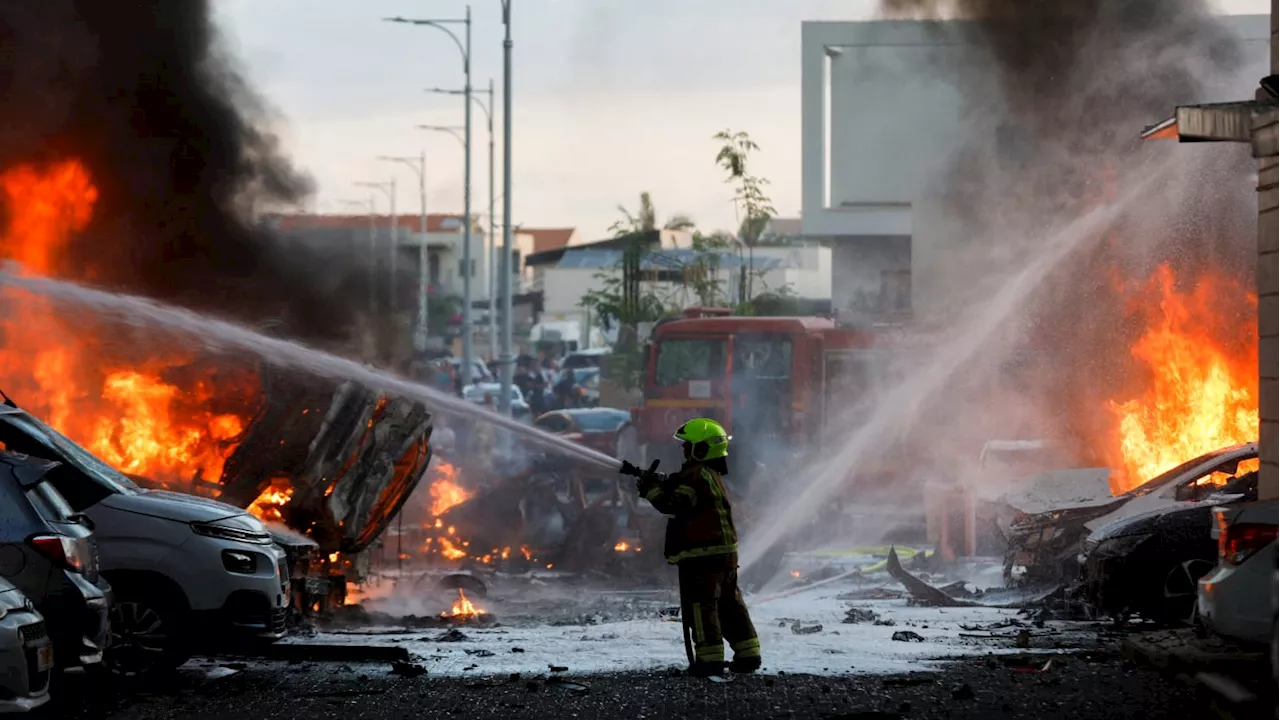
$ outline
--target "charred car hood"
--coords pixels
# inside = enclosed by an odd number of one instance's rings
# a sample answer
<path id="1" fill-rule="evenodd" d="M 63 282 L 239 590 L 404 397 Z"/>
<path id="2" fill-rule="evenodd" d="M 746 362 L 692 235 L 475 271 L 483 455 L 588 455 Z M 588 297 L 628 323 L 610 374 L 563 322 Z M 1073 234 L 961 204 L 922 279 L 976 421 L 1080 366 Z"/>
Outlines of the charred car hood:
<path id="1" fill-rule="evenodd" d="M 102 504 L 117 510 L 181 522 L 208 522 L 243 516 L 250 517 L 245 510 L 232 505 L 191 495 L 161 490 L 141 490 L 135 493 L 110 495 L 102 501 Z"/>
<path id="2" fill-rule="evenodd" d="M 1091 508 L 1102 508 L 1117 502 L 1118 498 L 1111 493 L 1109 480 L 1111 471 L 1107 468 L 1082 468 L 1046 472 L 1018 483 L 1018 488 L 1005 494 L 1002 499 L 1004 503 L 1019 511 L 1032 515 L 1059 510 L 1081 510 Z"/>
<path id="3" fill-rule="evenodd" d="M 1155 520 L 1171 511 L 1238 500 L 1242 495 L 1217 493 L 1198 502 L 1180 501 L 1154 493 L 1145 495 L 1135 497 L 1112 511 L 1088 522 L 1086 526 L 1092 533 L 1107 530 L 1139 518 Z M 1119 534 L 1131 534 L 1127 531 Z"/>

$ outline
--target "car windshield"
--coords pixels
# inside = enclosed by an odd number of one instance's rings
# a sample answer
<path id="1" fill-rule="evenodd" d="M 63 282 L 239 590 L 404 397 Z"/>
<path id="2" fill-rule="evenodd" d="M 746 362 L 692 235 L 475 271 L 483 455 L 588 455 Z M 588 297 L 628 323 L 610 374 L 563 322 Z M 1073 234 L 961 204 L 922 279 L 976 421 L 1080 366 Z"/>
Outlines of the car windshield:
<path id="1" fill-rule="evenodd" d="M 724 339 L 686 339 L 669 338 L 659 342 L 657 346 L 657 357 L 654 380 L 659 387 L 671 387 L 688 380 L 707 380 L 723 378 L 727 343 Z"/>
<path id="2" fill-rule="evenodd" d="M 615 430 L 631 417 L 624 411 L 607 411 L 572 413 L 571 416 L 578 427 L 587 432 L 610 432 Z"/>
<path id="3" fill-rule="evenodd" d="M 1158 490 L 1197 466 L 1209 461 L 1220 458 L 1229 451 L 1225 449 L 1203 455 L 1186 462 L 1160 474 L 1123 495 L 1129 497 L 1136 497 L 1145 495 Z"/>
<path id="4" fill-rule="evenodd" d="M 123 494 L 137 492 L 140 488 L 124 475 L 45 424 L 28 414 L 10 414 L 0 416 L 0 420 L 15 428 L 36 443 L 51 451 L 56 456 L 47 459 L 60 460 L 78 468 L 97 483 L 113 493 Z"/>

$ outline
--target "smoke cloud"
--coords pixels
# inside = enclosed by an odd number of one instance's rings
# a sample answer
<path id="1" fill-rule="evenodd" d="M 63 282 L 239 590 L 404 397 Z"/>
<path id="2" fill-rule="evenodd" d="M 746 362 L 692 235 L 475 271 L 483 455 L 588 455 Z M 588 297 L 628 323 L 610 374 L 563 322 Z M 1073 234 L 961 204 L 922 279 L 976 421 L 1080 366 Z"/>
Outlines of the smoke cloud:
<path id="1" fill-rule="evenodd" d="M 59 257 L 56 272 L 64 278 L 94 283 L 247 320 L 282 317 L 291 331 L 319 341 L 345 325 L 343 307 L 307 280 L 307 270 L 319 264 L 300 247 L 284 248 L 252 223 L 255 211 L 292 206 L 311 192 L 311 181 L 280 153 L 276 138 L 266 129 L 267 108 L 238 73 L 213 24 L 209 0 L 110 2 L 91 0 L 0 3 L 0 110 L 7 126 L 0 138 L 0 169 L 26 162 L 37 166 L 76 157 L 86 165 L 99 192 L 92 223 Z"/>
<path id="2" fill-rule="evenodd" d="M 1150 318 L 1136 316 L 1129 281 L 1149 277 L 1158 265 L 1169 265 L 1183 290 L 1198 283 L 1251 274 L 1250 234 L 1255 210 L 1248 182 L 1247 155 L 1241 148 L 1219 145 L 1194 148 L 1140 140 L 1140 129 L 1169 115 L 1175 105 L 1230 98 L 1243 57 L 1236 38 L 1201 2 L 1168 3 L 1157 0 L 1084 0 L 1056 3 L 1009 0 L 883 0 L 882 9 L 888 18 L 968 18 L 966 33 L 980 60 L 921 69 L 948 77 L 966 99 L 969 132 L 933 191 L 952 225 L 957 267 L 967 268 L 962 288 L 947 287 L 953 297 L 969 289 L 981 297 L 1044 238 L 1045 230 L 1115 198 L 1123 187 L 1148 173 L 1166 173 L 1168 184 L 1109 228 L 1106 241 L 1063 261 L 1010 324 L 1005 344 L 994 344 L 980 365 L 979 390 L 955 404 L 946 417 L 982 415 L 991 422 L 972 424 L 974 430 L 1016 432 L 1020 413 L 1032 424 L 1065 431 L 1080 463 L 1108 464 L 1107 448 L 1099 442 L 1114 421 L 1104 402 L 1136 388 L 1144 381 L 1128 351 Z M 1245 316 L 1253 310 L 1241 293 L 1223 293 L 1228 315 Z M 928 278 L 949 285 L 960 278 Z"/>

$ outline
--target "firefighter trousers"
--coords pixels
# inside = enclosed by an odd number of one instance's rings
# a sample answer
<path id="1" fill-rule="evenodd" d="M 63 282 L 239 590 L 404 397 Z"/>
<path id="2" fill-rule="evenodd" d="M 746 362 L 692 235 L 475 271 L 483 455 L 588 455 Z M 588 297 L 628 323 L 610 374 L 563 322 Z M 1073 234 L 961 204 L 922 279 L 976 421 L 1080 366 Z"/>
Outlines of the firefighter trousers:
<path id="1" fill-rule="evenodd" d="M 682 616 L 687 637 L 692 639 L 690 665 L 703 663 L 722 664 L 725 658 L 724 643 L 728 642 L 736 658 L 743 661 L 761 658 L 760 643 L 737 582 L 737 553 L 684 559 L 678 563 Z"/>

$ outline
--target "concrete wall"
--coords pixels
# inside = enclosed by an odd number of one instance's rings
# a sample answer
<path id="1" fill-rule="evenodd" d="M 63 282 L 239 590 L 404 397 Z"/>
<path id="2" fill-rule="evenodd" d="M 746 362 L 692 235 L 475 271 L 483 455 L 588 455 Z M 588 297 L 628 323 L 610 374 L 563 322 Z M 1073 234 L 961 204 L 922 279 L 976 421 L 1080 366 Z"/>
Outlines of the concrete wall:
<path id="1" fill-rule="evenodd" d="M 1277 234 L 1280 227 L 1280 215 L 1277 210 L 1277 112 L 1273 109 L 1255 117 L 1253 151 L 1259 162 L 1258 187 L 1259 208 L 1257 281 L 1258 285 L 1259 368 L 1260 378 L 1260 451 L 1261 461 L 1259 499 L 1273 499 L 1280 495 L 1280 436 L 1278 432 L 1280 384 L 1278 377 L 1280 365 L 1278 291 L 1280 255 L 1277 250 Z M 1271 0 L 1271 19 L 1270 72 L 1274 76 L 1277 72 L 1277 0 Z"/>

